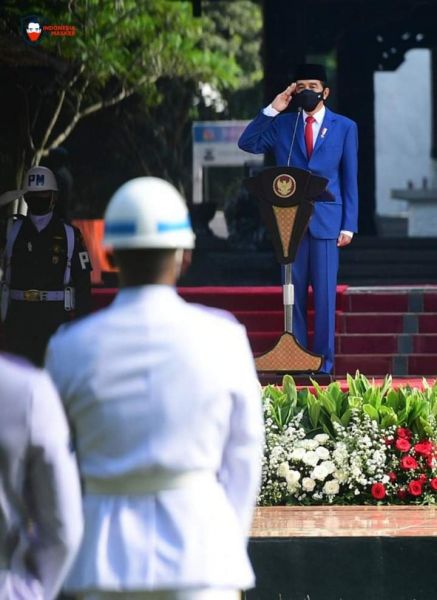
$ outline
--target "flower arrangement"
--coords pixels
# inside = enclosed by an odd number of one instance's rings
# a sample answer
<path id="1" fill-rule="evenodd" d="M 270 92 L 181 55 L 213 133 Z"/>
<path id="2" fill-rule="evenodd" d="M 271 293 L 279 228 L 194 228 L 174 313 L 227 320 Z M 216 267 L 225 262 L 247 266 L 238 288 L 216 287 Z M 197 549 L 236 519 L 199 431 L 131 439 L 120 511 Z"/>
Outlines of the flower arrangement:
<path id="1" fill-rule="evenodd" d="M 389 481 L 383 489 L 371 489 L 372 496 L 377 499 L 382 499 L 386 497 L 396 497 L 402 501 L 415 499 L 428 504 L 434 504 L 437 490 L 436 453 L 436 443 L 430 439 L 420 439 L 407 428 L 398 428 L 393 436 L 387 437 L 386 442 L 389 452 L 388 471 Z"/>
<path id="2" fill-rule="evenodd" d="M 407 388 L 393 389 L 390 376 L 379 387 L 357 372 L 354 378 L 348 377 L 348 391 L 343 392 L 336 381 L 323 390 L 315 381 L 313 391 L 306 389 L 298 390 L 291 376 L 284 376 L 282 389 L 271 385 L 264 388 L 263 397 L 266 431 L 266 441 L 263 462 L 262 485 L 259 497 L 259 505 L 295 505 L 384 503 L 397 504 L 414 503 L 437 504 L 437 383 L 432 387 L 424 380 L 423 390 Z"/>

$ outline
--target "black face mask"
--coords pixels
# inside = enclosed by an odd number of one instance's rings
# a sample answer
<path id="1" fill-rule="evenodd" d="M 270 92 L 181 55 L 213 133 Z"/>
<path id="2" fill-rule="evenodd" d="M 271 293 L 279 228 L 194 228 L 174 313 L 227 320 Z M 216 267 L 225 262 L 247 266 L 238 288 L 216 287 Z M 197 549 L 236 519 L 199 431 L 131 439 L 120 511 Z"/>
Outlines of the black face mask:
<path id="1" fill-rule="evenodd" d="M 305 112 L 312 112 L 323 98 L 323 92 L 316 92 L 312 90 L 306 89 L 296 94 L 295 98 L 297 106 L 302 108 Z"/>
<path id="2" fill-rule="evenodd" d="M 52 201 L 52 197 L 34 195 L 33 197 L 31 196 L 25 197 L 25 200 L 28 206 L 30 213 L 38 216 L 47 214 L 53 210 Z"/>

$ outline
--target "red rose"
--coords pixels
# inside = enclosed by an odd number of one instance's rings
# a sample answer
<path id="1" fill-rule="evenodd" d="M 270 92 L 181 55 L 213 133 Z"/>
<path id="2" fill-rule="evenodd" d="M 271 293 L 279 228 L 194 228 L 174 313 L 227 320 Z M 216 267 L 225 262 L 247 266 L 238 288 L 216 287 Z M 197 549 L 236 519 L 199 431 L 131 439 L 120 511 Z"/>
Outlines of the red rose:
<path id="1" fill-rule="evenodd" d="M 426 463 L 429 468 L 433 468 L 434 466 L 435 460 L 433 456 L 429 456 L 425 458 L 426 462 Z"/>
<path id="2" fill-rule="evenodd" d="M 388 473 L 388 476 L 391 482 L 395 482 L 397 480 L 397 476 L 395 472 L 392 472 Z"/>
<path id="3" fill-rule="evenodd" d="M 397 494 L 398 498 L 401 500 L 402 500 L 406 499 L 407 495 L 407 490 L 403 489 L 400 489 Z"/>
<path id="4" fill-rule="evenodd" d="M 400 465 L 402 469 L 407 470 L 413 470 L 417 468 L 418 468 L 418 464 L 416 460 L 413 457 L 409 456 L 405 456 L 400 459 Z"/>
<path id="5" fill-rule="evenodd" d="M 411 446 L 410 442 L 405 438 L 398 438 L 395 443 L 395 448 L 401 452 L 407 452 L 410 450 Z"/>
<path id="6" fill-rule="evenodd" d="M 386 491 L 385 486 L 381 483 L 374 483 L 372 486 L 371 491 L 372 497 L 378 500 L 379 500 L 383 499 L 386 495 Z"/>
<path id="7" fill-rule="evenodd" d="M 433 452 L 433 446 L 432 442 L 431 442 L 427 440 L 421 442 L 414 445 L 414 450 L 415 450 L 417 454 L 427 457 L 431 456 Z"/>
<path id="8" fill-rule="evenodd" d="M 435 491 L 437 491 L 437 478 L 434 478 L 430 480 L 430 487 Z"/>
<path id="9" fill-rule="evenodd" d="M 421 495 L 422 493 L 422 483 L 418 480 L 412 480 L 408 485 L 408 490 L 409 494 L 416 497 Z"/>
<path id="10" fill-rule="evenodd" d="M 410 439 L 412 435 L 412 432 L 407 428 L 398 428 L 396 431 L 396 435 L 400 438 Z"/>
<path id="11" fill-rule="evenodd" d="M 384 442 L 387 447 L 392 446 L 394 443 L 394 439 L 392 438 L 385 438 Z"/>
<path id="12" fill-rule="evenodd" d="M 422 484 L 426 483 L 427 479 L 427 476 L 425 474 L 421 474 L 418 478 L 418 479 Z"/>

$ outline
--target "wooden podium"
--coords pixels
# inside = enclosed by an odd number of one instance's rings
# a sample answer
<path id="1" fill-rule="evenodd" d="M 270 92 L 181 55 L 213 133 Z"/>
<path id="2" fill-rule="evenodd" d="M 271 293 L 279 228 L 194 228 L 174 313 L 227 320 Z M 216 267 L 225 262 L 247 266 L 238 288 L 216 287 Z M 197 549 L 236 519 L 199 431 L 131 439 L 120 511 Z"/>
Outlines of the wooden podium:
<path id="1" fill-rule="evenodd" d="M 284 305 L 284 332 L 271 350 L 257 357 L 255 361 L 257 370 L 265 372 L 290 373 L 317 372 L 322 367 L 323 357 L 306 350 L 295 338 L 292 328 L 292 321 L 294 298 L 294 290 L 292 282 L 292 264 L 295 259 L 298 247 L 306 231 L 313 209 L 313 203 L 325 190 L 329 179 L 314 175 L 309 171 L 293 167 L 274 167 L 265 169 L 256 175 L 245 180 L 246 188 L 257 198 L 262 217 L 271 237 L 278 262 L 284 265 L 283 301 Z"/>

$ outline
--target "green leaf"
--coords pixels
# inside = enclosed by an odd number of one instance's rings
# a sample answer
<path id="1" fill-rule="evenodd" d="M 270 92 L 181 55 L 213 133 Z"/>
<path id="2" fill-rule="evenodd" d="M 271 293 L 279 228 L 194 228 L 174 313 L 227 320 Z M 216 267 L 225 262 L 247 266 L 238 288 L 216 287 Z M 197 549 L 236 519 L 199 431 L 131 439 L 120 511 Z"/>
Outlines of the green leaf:
<path id="1" fill-rule="evenodd" d="M 391 388 L 392 384 L 392 376 L 390 375 L 386 375 L 384 379 L 383 384 L 380 390 L 382 399 L 384 397 L 385 397 Z"/>
<path id="2" fill-rule="evenodd" d="M 381 424 L 381 429 L 385 429 L 391 426 L 395 426 L 399 423 L 397 423 L 397 418 L 396 414 L 392 413 L 394 414 L 386 414 L 386 415 L 382 417 Z"/>
<path id="3" fill-rule="evenodd" d="M 282 386 L 283 390 L 286 395 L 289 402 L 293 405 L 297 405 L 297 390 L 295 382 L 292 376 L 287 374 L 283 378 Z"/>
<path id="4" fill-rule="evenodd" d="M 364 412 L 372 419 L 378 422 L 379 422 L 379 415 L 378 411 L 375 407 L 370 404 L 364 404 L 363 407 Z"/>
<path id="5" fill-rule="evenodd" d="M 402 402 L 400 396 L 399 390 L 395 390 L 393 389 L 388 392 L 386 397 L 388 406 L 392 407 L 395 412 L 399 412 L 397 411 L 400 410 Z"/>
<path id="6" fill-rule="evenodd" d="M 341 417 L 340 421 L 344 428 L 345 426 L 345 429 L 348 425 L 350 421 L 352 415 L 352 411 L 349 409 L 347 409 L 343 414 Z"/>
<path id="7" fill-rule="evenodd" d="M 308 409 L 308 413 L 311 423 L 312 426 L 315 430 L 319 425 L 319 419 L 321 410 L 321 406 L 318 400 L 314 399 L 309 405 Z"/>
<path id="8" fill-rule="evenodd" d="M 330 417 L 331 418 L 333 417 L 332 416 L 336 414 L 336 406 L 334 400 L 333 400 L 326 395 L 324 395 L 319 398 L 323 407 L 327 412 Z"/>
<path id="9" fill-rule="evenodd" d="M 361 408 L 363 404 L 363 400 L 361 397 L 357 396 L 349 396 L 348 401 L 349 407 L 352 408 L 359 409 Z"/>

